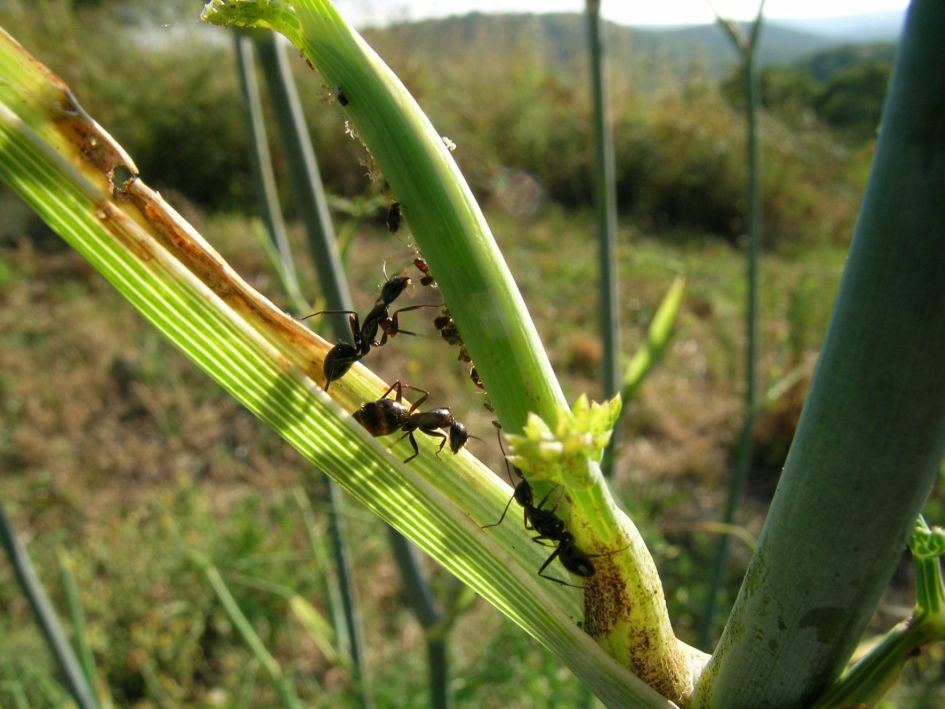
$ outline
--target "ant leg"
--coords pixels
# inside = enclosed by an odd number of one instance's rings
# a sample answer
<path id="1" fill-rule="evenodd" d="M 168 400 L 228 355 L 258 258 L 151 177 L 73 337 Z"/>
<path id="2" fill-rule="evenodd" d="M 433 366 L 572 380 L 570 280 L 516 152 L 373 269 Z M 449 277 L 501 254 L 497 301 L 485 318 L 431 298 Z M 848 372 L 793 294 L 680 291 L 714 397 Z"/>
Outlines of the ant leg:
<path id="1" fill-rule="evenodd" d="M 395 401 L 400 403 L 402 399 L 402 385 L 400 381 L 396 380 L 384 393 L 380 399 L 386 399 L 389 394 L 396 389 Z"/>
<path id="2" fill-rule="evenodd" d="M 412 404 L 407 413 L 413 413 L 427 398 L 429 394 L 427 391 L 411 385 L 404 384 L 403 387 L 419 393 L 423 395 L 420 398 Z M 397 401 L 400 401 L 399 397 Z"/>
<path id="3" fill-rule="evenodd" d="M 505 456 L 506 454 L 502 443 L 500 430 L 501 426 L 497 421 L 492 421 L 496 427 L 497 437 L 502 453 L 506 468 L 507 475 L 510 483 L 514 489 L 514 484 L 511 473 L 511 466 Z M 510 507 L 511 503 L 515 498 L 514 492 L 508 502 L 498 522 L 481 527 L 481 529 L 489 528 L 501 525 Z M 527 527 L 527 509 L 524 510 L 525 518 L 525 523 Z"/>
<path id="4" fill-rule="evenodd" d="M 417 333 L 410 331 L 400 329 L 399 324 L 399 313 L 430 307 L 439 307 L 443 304 L 419 304 L 398 309 L 380 323 L 383 333 L 380 343 L 376 343 L 377 347 L 383 345 L 389 337 L 393 337 L 398 334 L 406 334 L 416 336 Z"/>
<path id="5" fill-rule="evenodd" d="M 583 589 L 584 587 L 575 585 L 543 573 L 546 568 L 560 555 L 560 545 L 546 560 L 539 569 L 538 574 L 541 577 L 555 582 L 562 585 L 574 588 Z"/>
<path id="6" fill-rule="evenodd" d="M 303 321 L 315 316 L 329 314 L 343 314 L 356 315 L 355 311 L 347 310 L 322 310 L 301 317 L 297 317 L 296 320 Z"/>
<path id="7" fill-rule="evenodd" d="M 442 439 L 436 453 L 437 458 L 448 440 L 446 435 L 435 430 L 429 430 L 421 428 L 420 430 L 430 436 Z"/>
<path id="8" fill-rule="evenodd" d="M 484 530 L 484 529 L 493 527 L 500 526 L 504 519 L 510 507 L 511 503 L 515 498 L 514 496 L 510 497 L 500 518 L 496 523 L 493 523 L 479 527 Z"/>
<path id="9" fill-rule="evenodd" d="M 398 309 L 391 314 L 391 319 L 394 319 L 396 315 L 402 312 L 406 312 L 419 309 L 426 308 L 434 308 L 441 307 L 445 304 L 441 303 L 439 304 L 418 304 L 404 307 Z"/>
<path id="10" fill-rule="evenodd" d="M 403 461 L 404 463 L 408 462 L 419 455 L 419 449 L 417 443 L 413 434 L 413 432 L 409 431 L 405 435 L 408 439 L 414 451 L 414 453 Z M 397 440 L 402 440 L 403 436 L 402 437 Z"/>
<path id="11" fill-rule="evenodd" d="M 539 510 L 543 510 L 543 506 L 544 504 L 552 493 L 553 492 L 558 489 L 562 489 L 560 485 L 556 485 L 550 489 L 535 508 Z M 546 510 L 550 513 L 554 513 L 560 503 L 560 496 L 559 500 L 555 502 L 554 506 L 549 510 Z"/>

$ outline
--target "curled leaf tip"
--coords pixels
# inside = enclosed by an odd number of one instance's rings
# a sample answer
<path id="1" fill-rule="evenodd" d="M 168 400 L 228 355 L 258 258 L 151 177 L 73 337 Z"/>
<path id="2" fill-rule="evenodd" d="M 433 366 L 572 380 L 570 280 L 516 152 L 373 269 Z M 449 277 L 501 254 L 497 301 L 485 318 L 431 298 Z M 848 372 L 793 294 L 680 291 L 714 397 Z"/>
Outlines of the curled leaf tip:
<path id="1" fill-rule="evenodd" d="M 205 4 L 200 19 L 211 24 L 245 28 L 273 29 L 285 33 L 300 29 L 301 24 L 292 3 L 281 0 L 211 0 Z"/>
<path id="2" fill-rule="evenodd" d="M 931 560 L 945 555 L 945 529 L 936 526 L 931 528 L 920 514 L 909 540 L 910 552 L 916 560 Z"/>

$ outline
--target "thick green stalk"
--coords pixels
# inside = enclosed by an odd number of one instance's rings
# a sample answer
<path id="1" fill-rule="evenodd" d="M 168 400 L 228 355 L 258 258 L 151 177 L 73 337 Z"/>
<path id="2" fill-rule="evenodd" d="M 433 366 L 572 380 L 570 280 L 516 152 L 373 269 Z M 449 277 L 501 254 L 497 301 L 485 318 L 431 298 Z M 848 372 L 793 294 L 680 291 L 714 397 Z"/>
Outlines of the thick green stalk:
<path id="1" fill-rule="evenodd" d="M 700 681 L 696 696 L 702 706 L 809 706 L 840 673 L 873 612 L 901 556 L 902 547 L 936 477 L 945 444 L 945 284 L 945 214 L 940 205 L 945 186 L 945 7 L 939 0 L 914 0 L 909 10 L 883 118 L 874 164 L 826 341 L 788 458 L 756 551 L 715 655 Z"/>
<path id="2" fill-rule="evenodd" d="M 586 9 L 594 125 L 595 156 L 593 182 L 598 233 L 599 315 L 603 346 L 602 375 L 602 399 L 609 399 L 619 392 L 620 383 L 618 297 L 616 244 L 617 240 L 617 217 L 615 163 L 612 132 L 607 99 L 604 50 L 602 44 L 599 0 L 587 0 Z M 609 477 L 612 471 L 613 455 L 619 445 L 619 425 L 615 427 L 602 462 L 604 477 Z"/>
<path id="3" fill-rule="evenodd" d="M 33 567 L 26 550 L 19 542 L 1 503 L 0 505 L 0 540 L 19 584 L 31 607 L 46 641 L 62 672 L 65 686 L 80 709 L 96 709 L 99 705 L 88 683 L 73 649 L 68 641 L 54 609 Z"/>
<path id="4" fill-rule="evenodd" d="M 760 88 L 757 67 L 757 48 L 762 26 L 764 4 L 762 0 L 747 40 L 743 37 L 736 24 L 719 20 L 741 56 L 745 102 L 747 181 L 748 248 L 746 257 L 745 364 L 744 418 L 722 520 L 722 524 L 732 524 L 749 475 L 752 460 L 755 426 L 758 408 L 757 375 L 758 343 L 759 261 L 762 233 L 762 211 L 757 128 L 760 100 Z M 711 574 L 699 640 L 699 647 L 708 648 L 715 636 L 715 619 L 718 607 L 718 596 L 727 572 L 730 547 L 730 535 L 720 535 Z"/>
<path id="5" fill-rule="evenodd" d="M 337 251 L 321 180 L 302 114 L 300 104 L 284 53 L 271 33 L 262 32 L 254 40 L 267 84 L 292 181 L 292 193 L 300 210 L 311 245 L 317 248 L 315 262 L 330 309 L 343 310 L 353 307 Z M 328 513 L 328 530 L 337 579 L 326 578 L 329 599 L 340 601 L 341 621 L 335 628 L 350 656 L 361 706 L 372 706 L 364 655 L 362 626 L 344 519 L 343 497 L 335 482 L 323 474 L 305 488 L 326 501 Z M 257 177 L 266 189 L 262 207 L 266 214 L 275 208 L 278 219 L 271 222 L 279 227 L 282 223 L 267 147 L 256 162 L 265 168 Z M 283 228 L 281 232 L 269 231 L 283 258 L 281 264 L 287 285 L 299 283 Z M 337 339 L 345 340 L 351 335 L 345 315 L 328 316 Z M 266 141 L 266 133 L 261 110 L 251 111 L 255 141 Z M 249 74 L 242 83 L 256 86 L 253 62 L 244 59 L 239 61 L 240 74 Z M 306 308 L 298 286 L 287 289 L 297 308 Z M 285 249 L 280 246 L 280 232 Z"/>

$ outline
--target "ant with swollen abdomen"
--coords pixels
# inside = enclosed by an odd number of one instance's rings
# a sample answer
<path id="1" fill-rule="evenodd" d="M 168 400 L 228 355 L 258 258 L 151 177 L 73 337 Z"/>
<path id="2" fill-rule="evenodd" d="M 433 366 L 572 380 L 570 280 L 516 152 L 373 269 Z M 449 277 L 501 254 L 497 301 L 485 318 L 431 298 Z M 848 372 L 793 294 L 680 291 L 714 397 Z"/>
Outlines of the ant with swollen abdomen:
<path id="1" fill-rule="evenodd" d="M 414 453 L 402 462 L 407 463 L 419 454 L 419 448 L 413 433 L 418 430 L 430 436 L 442 439 L 437 452 L 437 456 L 448 442 L 452 453 L 457 454 L 471 436 L 461 422 L 455 420 L 448 408 L 438 408 L 417 412 L 416 410 L 428 397 L 427 391 L 395 381 L 378 400 L 365 403 L 353 414 L 353 418 L 357 421 L 375 437 L 386 435 L 399 431 L 404 431 L 402 438 L 407 437 L 413 449 Z M 402 403 L 402 388 L 408 388 L 423 395 L 408 408 Z M 394 400 L 386 398 L 392 391 L 396 391 Z M 448 435 L 441 432 L 437 429 L 448 431 Z"/>

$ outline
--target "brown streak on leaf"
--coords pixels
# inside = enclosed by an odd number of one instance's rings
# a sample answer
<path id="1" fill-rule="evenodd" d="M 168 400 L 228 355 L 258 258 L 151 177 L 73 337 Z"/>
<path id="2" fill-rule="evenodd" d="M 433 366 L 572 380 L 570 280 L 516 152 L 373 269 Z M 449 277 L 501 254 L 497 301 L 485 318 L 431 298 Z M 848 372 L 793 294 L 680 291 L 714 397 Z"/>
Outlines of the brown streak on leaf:
<path id="1" fill-rule="evenodd" d="M 138 178 L 122 185 L 117 194 L 131 203 L 165 248 L 210 290 L 255 326 L 273 344 L 320 386 L 324 386 L 323 361 L 331 345 L 277 307 L 245 282 L 162 198 Z"/>
<path id="2" fill-rule="evenodd" d="M 124 244 L 140 261 L 145 262 L 152 260 L 154 255 L 149 245 L 135 234 L 134 226 L 128 216 L 120 210 L 110 200 L 98 200 L 95 204 L 95 216 L 100 220 L 107 230 Z"/>

